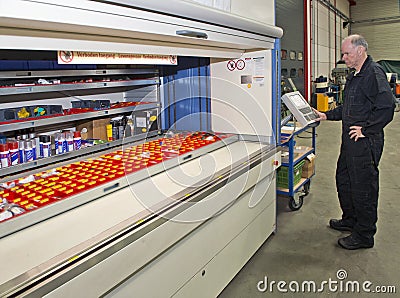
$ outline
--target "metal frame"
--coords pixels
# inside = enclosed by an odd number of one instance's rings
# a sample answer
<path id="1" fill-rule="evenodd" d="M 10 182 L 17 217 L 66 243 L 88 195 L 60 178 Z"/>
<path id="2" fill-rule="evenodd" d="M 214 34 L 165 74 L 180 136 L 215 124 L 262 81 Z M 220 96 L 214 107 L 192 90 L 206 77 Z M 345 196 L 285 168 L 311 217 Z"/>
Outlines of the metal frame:
<path id="1" fill-rule="evenodd" d="M 177 157 L 152 166 L 142 170 L 114 180 L 94 188 L 55 203 L 43 207 L 11 219 L 7 221 L 0 223 L 0 238 L 1 238 L 22 229 L 66 211 L 96 199 L 125 187 L 133 183 L 135 183 L 155 175 L 199 157 L 205 154 L 230 144 L 238 140 L 238 136 L 232 136 L 194 151 L 183 154 Z"/>
<path id="2" fill-rule="evenodd" d="M 33 93 L 49 92 L 66 91 L 88 89 L 108 88 L 123 87 L 127 87 L 147 85 L 155 84 L 159 83 L 157 79 L 143 80 L 136 80 L 134 79 L 130 81 L 114 81 L 102 81 L 90 83 L 65 83 L 49 85 L 20 86 L 14 87 L 8 87 L 0 88 L 0 95 L 28 94 Z"/>
<path id="3" fill-rule="evenodd" d="M 72 251 L 67 251 L 62 255 L 28 272 L 24 273 L 0 286 L 0 295 L 43 295 L 56 288 L 87 270 L 95 264 L 99 263 L 150 232 L 167 222 L 167 218 L 172 218 L 192 206 L 189 202 L 195 203 L 204 199 L 227 183 L 232 182 L 239 177 L 276 154 L 277 148 L 272 145 L 263 148 L 254 153 L 239 160 L 235 163 L 213 174 L 206 184 L 200 188 L 187 189 L 161 202 L 156 207 L 158 212 L 151 212 L 147 210 L 143 213 L 135 215 L 112 229 L 106 231 L 94 239 L 90 239 Z M 200 223 L 192 229 L 196 229 L 209 220 Z M 159 251 L 159 256 L 170 247 L 166 247 L 163 251 Z M 217 214 L 220 210 L 214 210 Z"/>
<path id="4" fill-rule="evenodd" d="M 0 25 L 4 27 L 6 34 L 0 34 L 0 48 L 3 44 L 10 48 L 18 49 L 25 48 L 24 44 L 30 44 L 31 49 L 56 50 L 73 48 L 80 51 L 96 51 L 133 52 L 143 54 L 166 54 L 191 56 L 238 57 L 243 53 L 245 49 L 269 48 L 276 37 L 281 37 L 283 33 L 282 29 L 272 25 L 245 19 L 241 17 L 192 5 L 179 2 L 177 7 L 185 6 L 183 14 L 199 13 L 210 18 L 213 14 L 219 21 L 224 20 L 225 26 L 207 22 L 169 15 L 165 13 L 157 13 L 147 10 L 150 1 L 145 2 L 140 8 L 132 7 L 132 1 L 127 1 L 121 5 L 112 4 L 94 1 L 75 1 L 71 4 L 60 4 L 53 1 L 46 2 L 17 0 L 12 2 L 7 2 L 0 0 L 4 7 L 0 14 Z M 208 39 L 198 38 L 192 38 L 176 35 L 178 30 L 189 30 L 200 31 L 208 35 Z M 155 9 L 162 11 L 163 7 L 172 7 L 159 1 L 151 1 Z M 242 30 L 236 29 L 240 23 Z"/>
<path id="5" fill-rule="evenodd" d="M 280 144 L 280 134 L 281 112 L 281 86 L 280 82 L 281 74 L 281 70 L 280 47 L 280 39 L 276 39 L 274 49 L 272 49 L 272 120 L 273 130 L 275 133 L 275 144 Z M 273 108 L 276 107 L 276 109 Z"/>
<path id="6" fill-rule="evenodd" d="M 138 105 L 129 107 L 111 109 L 107 109 L 90 112 L 75 114 L 61 116 L 57 116 L 45 118 L 40 118 L 36 119 L 32 118 L 31 119 L 18 122 L 13 122 L 0 125 L 0 132 L 7 132 L 15 130 L 30 128 L 40 126 L 52 125 L 56 122 L 60 123 L 69 122 L 91 118 L 91 119 L 96 118 L 130 112 L 146 110 L 159 107 L 159 103 L 146 103 Z"/>
<path id="7" fill-rule="evenodd" d="M 270 25 L 266 26 L 260 25 L 258 30 L 246 24 L 243 31 L 215 25 L 152 12 L 147 10 L 128 9 L 94 1 L 74 1 L 72 5 L 60 4 L 53 0 L 47 0 L 47 4 L 43 1 L 25 1 L 19 0 L 11 2 L 0 1 L 8 8 L 2 12 L 4 26 L 0 40 L 7 42 L 0 43 L 15 49 L 24 48 L 28 43 L 32 49 L 53 50 L 57 48 L 65 49 L 105 51 L 163 53 L 220 57 L 237 57 L 247 49 L 271 48 L 275 38 L 282 36 L 282 31 Z M 48 291 L 53 287 L 64 284 L 65 280 L 78 275 L 80 270 L 94 266 L 93 262 L 97 261 L 96 257 L 114 253 L 112 249 L 123 250 L 127 248 L 126 244 L 122 241 L 130 236 L 139 238 L 139 233 L 149 233 L 144 228 L 159 218 L 143 222 L 140 218 L 134 217 L 130 219 L 130 226 L 143 228 L 129 232 L 122 229 L 114 232 L 122 234 L 114 242 L 111 238 L 91 239 L 93 246 L 80 247 L 77 251 L 65 251 L 57 264 L 51 264 L 55 259 L 46 262 L 47 267 L 35 268 L 0 286 L 0 293 L 7 295 L 28 294 L 39 297 L 41 289 Z M 238 162 L 236 170 L 231 170 L 218 176 L 211 176 L 217 179 L 205 189 L 191 188 L 187 199 L 205 198 L 215 189 L 234 178 L 240 179 L 248 173 L 250 167 L 263 160 L 263 156 L 254 157 L 249 165 L 247 156 L 243 163 Z M 209 36 L 208 41 L 177 36 L 175 31 L 183 28 L 202 28 Z M 45 286 L 36 292 L 21 292 L 20 284 L 36 287 Z M 164 210 L 172 214 L 185 210 L 182 202 L 178 201 L 172 210 Z M 277 152 L 274 143 L 271 149 L 267 146 L 264 158 Z M 275 168 L 270 159 L 261 164 L 273 172 Z M 178 239 L 170 246 L 162 249 L 168 249 L 181 239 L 174 233 L 174 240 Z M 230 21 L 241 21 L 240 17 L 235 18 L 225 15 Z M 251 187 L 256 183 L 257 176 L 246 186 Z M 110 193 L 121 186 L 113 183 Z M 223 198 L 234 202 L 235 196 L 226 196 Z M 104 188 L 98 188 L 99 193 L 107 194 Z M 161 5 L 161 1 L 146 1 Z M 255 251 L 247 249 L 246 253 L 250 255 Z M 144 266 L 152 260 L 143 260 Z M 186 232 L 182 237 L 186 237 L 192 230 Z M 187 160 L 195 157 L 189 154 Z M 88 250 L 95 246 L 94 252 Z M 237 22 L 232 27 L 237 29 Z M 181 193 L 186 198 L 187 192 Z M 264 34 L 272 35 L 266 38 Z M 37 272 L 47 272 L 41 275 Z M 21 283 L 16 284 L 17 278 Z M 163 219 L 158 223 L 162 225 Z M 230 170 L 233 164 L 229 164 Z"/>
<path id="8" fill-rule="evenodd" d="M 10 71 L 0 71 L 0 79 L 16 79 L 27 78 L 40 77 L 38 78 L 47 77 L 56 77 L 60 76 L 60 72 L 62 72 L 62 77 L 81 76 L 89 76 L 112 75 L 126 75 L 130 74 L 137 75 L 148 74 L 152 74 L 158 77 L 158 70 L 154 69 L 93 69 L 87 70 L 83 69 L 69 70 L 60 69 L 60 70 L 55 69 L 53 70 L 32 70 Z"/>
<path id="9" fill-rule="evenodd" d="M 32 170 L 41 167 L 41 171 L 43 171 L 50 168 L 54 168 L 54 164 L 57 163 L 57 166 L 61 166 L 63 161 L 69 161 L 69 163 L 73 159 L 91 154 L 98 152 L 107 153 L 107 149 L 115 150 L 115 147 L 122 146 L 138 141 L 143 140 L 144 138 L 148 139 L 155 136 L 159 134 L 159 131 L 154 131 L 143 134 L 137 135 L 130 137 L 97 145 L 90 147 L 83 148 L 79 150 L 57 155 L 52 156 L 47 158 L 42 158 L 29 162 L 12 166 L 5 168 L 0 168 L 0 177 L 4 177 L 8 175 L 13 175 L 13 178 L 17 179 L 23 176 L 31 174 L 30 172 L 26 172 L 28 170 Z M 0 183 L 5 181 L 7 178 L 0 179 Z M 24 172 L 18 175 L 19 172 Z M 47 165 L 50 167 L 43 167 Z"/>
<path id="10" fill-rule="evenodd" d="M 277 188 L 277 194 L 284 195 L 291 197 L 295 195 L 297 191 L 312 179 L 310 178 L 316 174 L 314 174 L 308 178 L 302 178 L 300 183 L 294 186 L 294 175 L 293 177 L 294 170 L 294 166 L 303 160 L 311 153 L 315 153 L 316 143 L 316 126 L 312 127 L 312 148 L 294 160 L 294 150 L 295 142 L 294 137 L 302 133 L 311 127 L 306 126 L 292 133 L 286 142 L 282 142 L 280 146 L 287 146 L 289 154 L 288 162 L 282 162 L 280 166 L 284 166 L 288 167 L 288 189 L 286 190 L 281 188 Z"/>

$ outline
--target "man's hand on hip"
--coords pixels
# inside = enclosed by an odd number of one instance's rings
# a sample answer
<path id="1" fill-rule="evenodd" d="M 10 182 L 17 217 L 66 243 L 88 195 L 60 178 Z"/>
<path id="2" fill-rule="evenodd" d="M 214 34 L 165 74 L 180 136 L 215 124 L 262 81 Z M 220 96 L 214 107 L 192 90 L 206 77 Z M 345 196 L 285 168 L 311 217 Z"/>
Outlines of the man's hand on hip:
<path id="1" fill-rule="evenodd" d="M 360 138 L 364 138 L 365 137 L 362 132 L 361 129 L 363 128 L 360 126 L 351 126 L 350 129 L 349 136 L 350 134 L 350 139 L 353 139 L 354 137 L 354 141 L 356 141 Z"/>

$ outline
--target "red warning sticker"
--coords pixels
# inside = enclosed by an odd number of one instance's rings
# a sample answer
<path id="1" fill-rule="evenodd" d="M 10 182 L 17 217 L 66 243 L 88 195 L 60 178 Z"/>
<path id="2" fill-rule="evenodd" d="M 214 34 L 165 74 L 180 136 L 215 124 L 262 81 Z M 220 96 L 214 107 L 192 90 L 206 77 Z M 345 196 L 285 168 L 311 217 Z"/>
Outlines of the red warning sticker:
<path id="1" fill-rule="evenodd" d="M 236 60 L 229 60 L 227 63 L 227 69 L 230 71 L 234 71 L 235 69 L 239 70 L 243 70 L 245 68 L 246 62 L 244 60 L 240 59 Z"/>
<path id="2" fill-rule="evenodd" d="M 233 60 L 229 60 L 227 64 L 227 67 L 229 71 L 233 71 L 235 70 L 237 66 L 236 67 L 236 62 Z"/>
<path id="3" fill-rule="evenodd" d="M 245 61 L 241 59 L 240 59 L 236 61 L 236 66 L 238 70 L 243 70 L 245 67 Z"/>

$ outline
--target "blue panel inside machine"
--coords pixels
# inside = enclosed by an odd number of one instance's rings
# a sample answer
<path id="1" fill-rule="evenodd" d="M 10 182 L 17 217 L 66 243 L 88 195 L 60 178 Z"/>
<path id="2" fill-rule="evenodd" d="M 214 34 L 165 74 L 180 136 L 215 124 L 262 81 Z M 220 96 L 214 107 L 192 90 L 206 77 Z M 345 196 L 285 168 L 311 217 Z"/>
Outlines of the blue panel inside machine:
<path id="1" fill-rule="evenodd" d="M 275 82 L 280 82 L 281 74 L 281 63 L 280 54 L 281 50 L 280 45 L 280 39 L 276 39 L 274 48 L 272 51 L 272 83 L 273 81 L 272 88 L 272 107 L 277 107 L 276 109 L 272 109 L 272 121 L 273 131 L 277 134 L 275 137 L 275 142 L 276 144 L 280 143 L 280 134 L 281 112 L 281 84 Z"/>
<path id="2" fill-rule="evenodd" d="M 21 70 L 27 70 L 28 68 L 28 64 L 26 60 L 0 60 L 0 71 L 4 71 Z"/>
<path id="3" fill-rule="evenodd" d="M 163 68 L 161 74 L 163 78 L 163 113 L 162 117 L 163 121 L 162 126 L 163 129 L 168 129 L 204 131 L 210 130 L 211 125 L 210 120 L 210 97 L 209 58 L 178 57 L 178 66 L 169 66 Z"/>

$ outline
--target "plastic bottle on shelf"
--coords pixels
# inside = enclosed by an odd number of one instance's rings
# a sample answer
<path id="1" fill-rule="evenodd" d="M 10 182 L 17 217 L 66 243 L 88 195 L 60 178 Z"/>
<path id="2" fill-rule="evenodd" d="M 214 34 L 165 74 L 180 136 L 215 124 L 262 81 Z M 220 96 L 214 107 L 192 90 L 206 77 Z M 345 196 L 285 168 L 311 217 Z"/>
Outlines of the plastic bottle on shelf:
<path id="1" fill-rule="evenodd" d="M 38 158 L 39 154 L 40 143 L 39 142 L 39 138 L 36 133 L 35 134 L 32 130 L 29 134 L 29 140 L 30 138 L 33 142 L 33 146 L 34 150 L 33 155 L 34 153 L 34 159 L 36 160 Z"/>
<path id="2" fill-rule="evenodd" d="M 119 120 L 118 121 L 118 135 L 119 139 L 123 139 L 124 138 L 124 134 L 125 128 L 126 123 L 123 118 Z"/>
<path id="3" fill-rule="evenodd" d="M 57 133 L 56 136 L 57 144 L 56 153 L 59 154 L 63 154 L 65 152 L 64 150 L 66 143 L 65 145 L 65 141 L 64 134 L 62 133 Z"/>
<path id="4" fill-rule="evenodd" d="M 40 141 L 40 157 L 43 158 L 50 157 L 51 155 L 51 140 L 50 136 L 46 135 L 42 135 L 39 137 Z"/>
<path id="5" fill-rule="evenodd" d="M 75 131 L 73 134 L 73 144 L 74 150 L 78 150 L 81 149 L 81 132 L 79 131 Z"/>
<path id="6" fill-rule="evenodd" d="M 34 139 L 30 139 L 32 146 L 32 154 L 33 160 L 37 160 L 36 147 L 36 140 Z"/>
<path id="7" fill-rule="evenodd" d="M 29 162 L 34 160 L 33 158 L 33 154 L 32 141 L 30 140 L 26 140 L 24 144 L 24 148 L 25 158 L 26 162 Z"/>
<path id="8" fill-rule="evenodd" d="M 33 160 L 37 160 L 37 155 L 38 157 L 37 150 L 38 146 L 37 145 L 36 134 L 34 133 L 29 133 L 29 140 L 31 140 L 32 144 L 32 152 Z"/>
<path id="9" fill-rule="evenodd" d="M 2 168 L 6 168 L 10 166 L 10 158 L 9 147 L 7 143 L 3 144 L 4 143 L 0 144 L 0 160 L 1 166 Z"/>
<path id="10" fill-rule="evenodd" d="M 127 122 L 125 132 L 125 136 L 128 137 L 135 135 L 134 134 L 134 123 L 132 117 L 133 116 L 128 116 L 127 118 Z"/>
<path id="11" fill-rule="evenodd" d="M 10 158 L 10 164 L 11 166 L 19 164 L 19 145 L 18 141 L 14 140 L 13 140 L 8 143 L 9 144 Z"/>
<path id="12" fill-rule="evenodd" d="M 113 128 L 112 124 L 108 124 L 106 125 L 107 141 L 109 142 L 113 141 Z"/>
<path id="13" fill-rule="evenodd" d="M 62 142 L 61 142 L 62 144 L 62 153 L 66 153 L 68 148 L 68 145 L 66 137 L 66 132 L 62 132 L 61 134 L 62 140 L 61 138 Z M 59 141 L 60 143 L 60 140 Z"/>
<path id="14" fill-rule="evenodd" d="M 113 140 L 118 140 L 119 138 L 119 134 L 118 121 L 114 120 L 111 121 L 112 127 L 112 136 Z"/>
<path id="15" fill-rule="evenodd" d="M 66 150 L 65 152 L 70 152 L 74 151 L 74 142 L 73 133 L 69 131 L 70 132 L 65 132 Z"/>
<path id="16" fill-rule="evenodd" d="M 0 144 L 6 143 L 6 137 L 1 135 L 0 138 Z M 0 161 L 0 168 L 2 168 L 1 163 Z"/>
<path id="17" fill-rule="evenodd" d="M 56 133 L 52 135 L 52 138 L 54 138 L 54 154 L 57 155 L 58 153 L 58 133 Z"/>
<path id="18" fill-rule="evenodd" d="M 19 140 L 18 143 L 19 159 L 19 163 L 21 164 L 25 162 L 26 162 L 25 153 L 25 141 L 23 140 Z"/>

